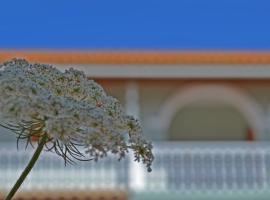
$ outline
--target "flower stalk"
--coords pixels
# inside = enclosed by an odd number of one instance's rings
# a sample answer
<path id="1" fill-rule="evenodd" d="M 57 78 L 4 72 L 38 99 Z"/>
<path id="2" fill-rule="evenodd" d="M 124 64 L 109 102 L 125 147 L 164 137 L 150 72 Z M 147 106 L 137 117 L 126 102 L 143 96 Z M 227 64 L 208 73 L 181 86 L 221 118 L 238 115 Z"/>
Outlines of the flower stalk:
<path id="1" fill-rule="evenodd" d="M 5 199 L 6 200 L 11 200 L 17 191 L 20 187 L 23 182 L 26 178 L 27 176 L 34 166 L 40 155 L 44 146 L 45 145 L 47 140 L 47 136 L 45 135 L 43 136 L 42 136 L 39 142 L 34 154 L 33 155 L 31 159 L 22 173 Z"/>

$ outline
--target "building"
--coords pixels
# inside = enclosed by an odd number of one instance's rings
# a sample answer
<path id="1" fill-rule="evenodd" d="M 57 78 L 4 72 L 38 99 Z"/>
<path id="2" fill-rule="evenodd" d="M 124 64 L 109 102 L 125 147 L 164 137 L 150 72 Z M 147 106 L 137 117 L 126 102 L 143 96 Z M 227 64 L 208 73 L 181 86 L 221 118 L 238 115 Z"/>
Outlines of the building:
<path id="1" fill-rule="evenodd" d="M 39 190 L 47 185 L 47 190 L 52 190 L 54 195 L 66 189 L 82 190 L 89 189 L 94 190 L 96 195 L 101 195 L 96 192 L 103 188 L 102 195 L 118 198 L 146 199 L 169 198 L 180 198 L 181 193 L 186 194 L 185 198 L 202 198 L 204 193 L 209 194 L 204 197 L 209 199 L 227 195 L 228 199 L 253 197 L 264 198 L 269 195 L 270 173 L 266 172 L 270 165 L 270 148 L 267 144 L 269 128 L 269 109 L 270 97 L 268 93 L 270 85 L 269 54 L 253 53 L 249 54 L 239 53 L 145 53 L 59 53 L 3 52 L 0 57 L 3 62 L 11 57 L 24 57 L 36 62 L 52 63 L 59 68 L 75 67 L 84 71 L 98 82 L 111 94 L 119 99 L 124 105 L 127 112 L 136 116 L 142 120 L 145 136 L 155 143 L 156 160 L 152 174 L 145 174 L 142 167 L 133 163 L 130 159 L 120 164 L 116 164 L 113 159 L 106 160 L 97 166 L 84 164 L 80 167 L 64 167 L 56 158 L 46 155 L 40 162 L 30 181 L 25 184 L 25 191 Z M 2 170 L 7 189 L 19 172 L 17 167 L 10 167 L 16 163 L 22 167 L 26 160 L 19 158 L 30 156 L 30 151 L 16 153 L 15 145 L 11 145 L 14 139 L 11 134 L 1 135 L 2 153 Z M 48 181 L 55 176 L 59 177 L 53 182 Z M 9 148 L 13 149 L 10 157 Z M 6 169 L 12 171 L 7 174 Z M 86 198 L 89 193 L 85 192 Z M 41 176 L 45 173 L 46 177 Z"/>

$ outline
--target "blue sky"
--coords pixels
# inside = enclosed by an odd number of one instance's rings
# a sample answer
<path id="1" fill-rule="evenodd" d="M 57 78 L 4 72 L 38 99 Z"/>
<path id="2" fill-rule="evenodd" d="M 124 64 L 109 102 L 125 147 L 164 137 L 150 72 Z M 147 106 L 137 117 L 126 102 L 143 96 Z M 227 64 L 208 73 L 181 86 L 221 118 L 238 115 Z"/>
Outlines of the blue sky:
<path id="1" fill-rule="evenodd" d="M 51 49 L 108 50 L 210 50 L 270 50 L 270 0 L 138 0 L 134 1 L 128 0 L 78 0 L 74 1 L 62 0 L 28 0 L 22 1 L 7 0 L 1 1 L 0 22 L 0 49 Z"/>

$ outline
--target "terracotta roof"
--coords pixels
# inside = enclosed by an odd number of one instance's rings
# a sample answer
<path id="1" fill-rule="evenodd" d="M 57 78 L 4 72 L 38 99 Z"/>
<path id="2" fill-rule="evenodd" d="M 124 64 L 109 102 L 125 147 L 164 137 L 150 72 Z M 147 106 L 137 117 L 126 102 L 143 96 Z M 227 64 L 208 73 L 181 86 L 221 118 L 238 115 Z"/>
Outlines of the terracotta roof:
<path id="1" fill-rule="evenodd" d="M 121 52 L 117 51 L 107 52 L 94 52 L 96 51 L 87 52 L 73 51 L 75 52 L 67 51 L 0 51 L 0 62 L 3 62 L 12 58 L 17 57 L 25 58 L 33 62 L 49 63 L 60 64 L 270 64 L 270 52 L 200 52 L 145 52 L 141 51 L 135 52 Z"/>

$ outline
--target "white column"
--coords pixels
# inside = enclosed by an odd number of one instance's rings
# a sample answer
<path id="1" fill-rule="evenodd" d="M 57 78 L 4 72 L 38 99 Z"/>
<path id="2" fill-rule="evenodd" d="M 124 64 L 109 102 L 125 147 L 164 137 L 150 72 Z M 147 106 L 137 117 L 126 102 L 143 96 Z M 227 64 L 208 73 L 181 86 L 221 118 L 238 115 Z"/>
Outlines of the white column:
<path id="1" fill-rule="evenodd" d="M 126 113 L 135 117 L 139 119 L 140 117 L 140 113 L 139 94 L 139 88 L 137 83 L 133 81 L 132 81 L 127 84 L 126 89 Z M 140 190 L 144 188 L 145 184 L 145 174 L 144 169 L 141 163 L 134 162 L 134 156 L 130 155 L 131 157 L 130 162 L 129 175 L 130 179 L 129 185 L 132 190 Z"/>

